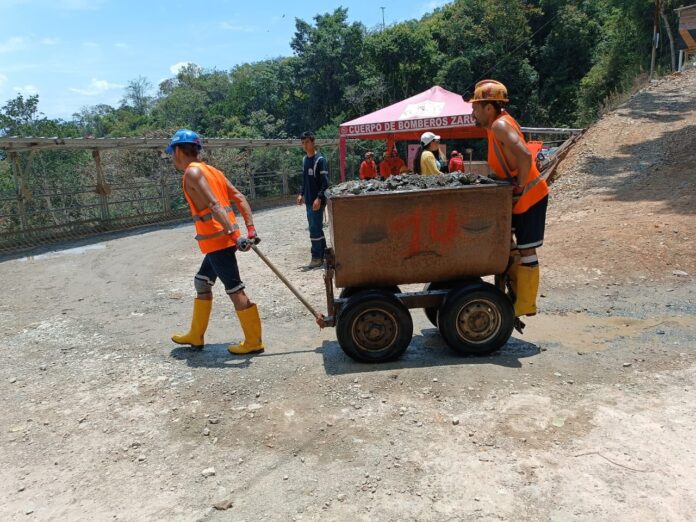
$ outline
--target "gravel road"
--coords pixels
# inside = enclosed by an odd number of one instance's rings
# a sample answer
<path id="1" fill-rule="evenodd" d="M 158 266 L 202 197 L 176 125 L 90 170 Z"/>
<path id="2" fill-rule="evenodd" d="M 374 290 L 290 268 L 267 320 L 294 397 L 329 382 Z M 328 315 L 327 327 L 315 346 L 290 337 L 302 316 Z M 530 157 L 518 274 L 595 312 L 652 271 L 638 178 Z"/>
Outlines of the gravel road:
<path id="1" fill-rule="evenodd" d="M 696 322 L 693 181 L 672 158 L 691 158 L 678 133 L 694 124 L 694 104 L 677 122 L 646 117 L 650 135 L 640 139 L 629 130 L 600 122 L 572 158 L 554 190 L 549 212 L 547 242 L 540 252 L 543 275 L 539 315 L 529 319 L 527 329 L 490 357 L 461 358 L 451 353 L 421 311 L 414 310 L 414 339 L 403 359 L 377 367 L 353 362 L 341 352 L 332 329 L 318 330 L 311 317 L 252 252 L 239 255 L 242 275 L 262 314 L 267 351 L 259 356 L 235 357 L 227 354 L 226 344 L 240 339 L 240 329 L 228 299 L 218 287 L 205 350 L 201 352 L 173 345 L 168 336 L 189 326 L 193 275 L 200 261 L 190 224 L 103 237 L 0 262 L 5 299 L 0 305 L 0 336 L 5 361 L 0 367 L 0 393 L 6 406 L 0 433 L 0 519 L 5 520 L 573 520 L 690 520 L 696 508 L 696 351 Z M 310 256 L 303 208 L 288 207 L 258 212 L 255 222 L 263 240 L 260 247 L 313 303 L 325 310 L 321 271 L 302 271 Z M 663 135 L 675 152 L 657 166 L 673 174 L 654 179 L 655 168 L 627 162 L 622 138 L 637 154 Z M 692 84 L 680 77 L 628 102 L 625 119 L 656 112 L 647 103 Z M 602 163 L 604 175 L 590 176 L 584 171 L 590 152 L 614 140 L 613 164 Z M 591 157 L 595 168 L 612 153 L 607 149 Z"/>

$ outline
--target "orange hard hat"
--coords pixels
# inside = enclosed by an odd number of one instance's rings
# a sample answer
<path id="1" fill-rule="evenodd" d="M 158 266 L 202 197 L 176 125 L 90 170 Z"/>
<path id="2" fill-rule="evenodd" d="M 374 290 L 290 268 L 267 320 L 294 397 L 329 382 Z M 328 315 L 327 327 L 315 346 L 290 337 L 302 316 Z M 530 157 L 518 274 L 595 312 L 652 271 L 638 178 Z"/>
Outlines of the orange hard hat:
<path id="1" fill-rule="evenodd" d="M 508 97 L 507 88 L 502 83 L 495 80 L 487 79 L 476 83 L 473 97 L 468 101 L 472 103 L 475 102 L 487 101 L 508 102 Z"/>

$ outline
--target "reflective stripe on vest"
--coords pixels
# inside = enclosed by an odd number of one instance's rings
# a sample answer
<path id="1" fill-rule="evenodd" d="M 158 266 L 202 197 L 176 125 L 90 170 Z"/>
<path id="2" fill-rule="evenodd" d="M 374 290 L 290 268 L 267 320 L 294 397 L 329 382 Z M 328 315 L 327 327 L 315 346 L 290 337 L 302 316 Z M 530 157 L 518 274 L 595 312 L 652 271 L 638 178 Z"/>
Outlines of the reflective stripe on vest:
<path id="1" fill-rule="evenodd" d="M 199 241 L 204 240 L 212 239 L 224 236 L 228 234 L 228 232 L 224 230 L 211 234 L 204 235 L 202 234 L 195 235 L 195 239 Z M 239 225 L 234 224 L 232 228 L 232 233 L 239 230 Z"/>
<path id="2" fill-rule="evenodd" d="M 209 208 L 204 208 L 200 211 L 196 209 L 195 205 L 186 190 L 186 173 L 182 179 L 184 195 L 189 205 L 196 231 L 195 237 L 202 253 L 208 253 L 236 246 L 236 241 L 241 235 L 237 225 L 233 207 L 228 195 L 227 181 L 223 173 L 214 167 L 201 162 L 193 162 L 188 166 L 198 168 L 205 178 L 215 198 L 227 214 L 232 228 L 230 234 L 217 220 Z"/>
<path id="3" fill-rule="evenodd" d="M 503 156 L 495 140 L 492 144 L 493 146 L 494 152 L 506 176 L 508 181 L 512 183 L 516 183 L 516 177 L 511 175 Z M 523 189 L 522 193 L 513 197 L 518 199 L 541 181 L 544 179 L 539 175 L 535 178 L 527 183 Z M 495 174 L 492 179 L 499 179 Z"/>
<path id="4" fill-rule="evenodd" d="M 208 213 L 208 214 L 200 216 L 201 215 L 195 215 L 191 217 L 194 222 L 199 221 L 204 222 L 213 219 L 213 217 L 212 212 Z M 234 208 L 230 205 L 231 206 L 224 207 L 223 210 L 229 213 L 229 212 L 233 212 Z"/>

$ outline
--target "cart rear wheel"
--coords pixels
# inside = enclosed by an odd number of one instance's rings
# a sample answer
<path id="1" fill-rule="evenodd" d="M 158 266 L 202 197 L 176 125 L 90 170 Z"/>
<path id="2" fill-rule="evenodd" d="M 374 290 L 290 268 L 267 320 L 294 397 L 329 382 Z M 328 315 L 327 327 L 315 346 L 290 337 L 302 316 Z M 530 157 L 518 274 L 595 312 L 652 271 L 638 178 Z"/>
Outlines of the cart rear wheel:
<path id="1" fill-rule="evenodd" d="M 345 353 L 353 359 L 363 362 L 384 362 L 398 358 L 407 348 L 411 341 L 413 330 L 412 318 L 408 310 L 392 293 L 381 290 L 367 290 L 352 296 L 341 311 L 337 319 L 336 333 L 338 341 Z"/>
<path id="2" fill-rule="evenodd" d="M 487 283 L 478 283 L 454 289 L 447 295 L 440 308 L 438 325 L 442 336 L 450 347 L 459 353 L 474 355 L 483 355 L 496 351 L 506 343 L 512 333 L 514 318 L 514 309 L 511 302 L 506 295 L 494 286 Z"/>
<path id="3" fill-rule="evenodd" d="M 480 278 L 473 278 L 465 280 L 434 282 L 425 284 L 423 291 L 436 290 L 449 290 L 449 289 L 462 286 L 466 284 L 481 283 L 483 282 Z M 438 315 L 440 307 L 438 305 L 433 307 L 428 307 L 423 309 L 427 318 L 436 327 L 438 327 Z"/>

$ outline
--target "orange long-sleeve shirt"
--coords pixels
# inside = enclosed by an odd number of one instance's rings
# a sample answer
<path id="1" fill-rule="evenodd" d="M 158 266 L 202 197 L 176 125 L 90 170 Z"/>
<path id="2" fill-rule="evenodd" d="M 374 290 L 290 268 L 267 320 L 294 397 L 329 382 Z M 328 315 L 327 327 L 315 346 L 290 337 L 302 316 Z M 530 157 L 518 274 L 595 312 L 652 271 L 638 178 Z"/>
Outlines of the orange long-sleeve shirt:
<path id="1" fill-rule="evenodd" d="M 372 160 L 364 160 L 361 164 L 359 171 L 359 177 L 361 180 L 368 179 L 372 179 L 377 177 L 377 168 L 376 163 Z"/>

